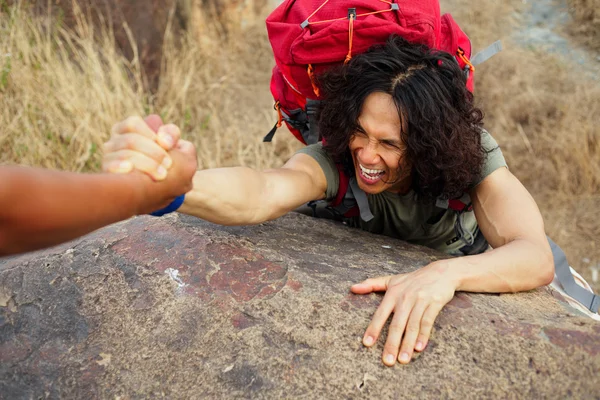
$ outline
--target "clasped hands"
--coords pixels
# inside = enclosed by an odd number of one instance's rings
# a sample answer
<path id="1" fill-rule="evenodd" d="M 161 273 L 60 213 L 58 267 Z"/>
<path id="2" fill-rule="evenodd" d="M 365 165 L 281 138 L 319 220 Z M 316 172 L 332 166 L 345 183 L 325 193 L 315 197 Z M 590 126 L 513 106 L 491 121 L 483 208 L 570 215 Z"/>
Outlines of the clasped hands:
<path id="1" fill-rule="evenodd" d="M 351 291 L 356 294 L 368 294 L 374 292 L 386 292 L 363 337 L 363 344 L 369 348 L 376 343 L 387 320 L 392 316 L 382 356 L 383 363 L 388 366 L 393 366 L 397 361 L 403 364 L 409 363 L 415 351 L 419 352 L 425 349 L 429 340 L 434 322 L 442 308 L 452 299 L 459 283 L 453 278 L 446 261 L 437 261 L 410 273 L 368 279 L 351 287 Z M 191 181 L 190 170 L 196 168 L 196 151 L 191 143 L 180 139 L 180 129 L 172 124 L 164 125 L 158 116 L 151 116 L 144 119 L 137 117 L 131 117 L 113 127 L 110 140 L 104 145 L 103 171 L 117 173 L 128 173 L 134 170 L 139 170 L 150 176 L 155 181 L 166 181 L 173 180 L 170 190 L 172 198 L 191 189 Z"/>
<path id="2" fill-rule="evenodd" d="M 180 139 L 180 131 L 178 127 L 172 124 L 163 125 L 161 118 L 156 115 L 151 115 L 143 119 L 139 117 L 131 117 L 113 126 L 110 139 L 103 147 L 104 154 L 102 168 L 104 172 L 119 173 L 123 174 L 135 171 L 142 171 L 141 178 L 145 180 L 142 184 L 144 201 L 140 206 L 140 214 L 146 214 L 165 207 L 177 197 L 190 191 L 193 187 L 193 178 L 197 168 L 196 147 L 190 142 Z"/>

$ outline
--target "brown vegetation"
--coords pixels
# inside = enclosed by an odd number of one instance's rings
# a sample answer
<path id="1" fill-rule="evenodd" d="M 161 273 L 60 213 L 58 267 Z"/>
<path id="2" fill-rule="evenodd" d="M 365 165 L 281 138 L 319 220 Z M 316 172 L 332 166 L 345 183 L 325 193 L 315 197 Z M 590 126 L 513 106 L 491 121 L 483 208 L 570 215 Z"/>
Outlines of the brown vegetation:
<path id="1" fill-rule="evenodd" d="M 569 7 L 569 11 L 573 17 L 573 19 L 568 27 L 569 31 L 583 43 L 596 51 L 600 51 L 600 0 L 568 0 Z"/>
<path id="2" fill-rule="evenodd" d="M 35 19 L 25 7 L 3 5 L 0 20 L 0 120 L 3 128 L 0 137 L 0 163 L 17 163 L 91 172 L 99 167 L 99 147 L 108 136 L 111 125 L 127 115 L 154 112 L 181 126 L 186 137 L 197 143 L 201 168 L 244 164 L 266 169 L 281 164 L 299 145 L 282 129 L 271 145 L 260 142 L 275 120 L 268 85 L 273 62 L 264 27 L 265 9 L 256 10 L 255 3 L 237 2 L 223 13 L 217 24 L 209 23 L 207 8 L 188 0 L 184 13 L 187 29 L 176 43 L 173 35 L 160 36 L 164 41 L 159 80 L 153 92 L 149 90 L 138 52 L 123 55 L 117 50 L 112 32 L 95 26 L 89 14 L 75 11 L 73 29 L 65 29 L 57 20 L 42 16 Z M 590 280 L 592 266 L 600 264 L 600 248 L 596 243 L 600 233 L 600 223 L 595 219 L 600 212 L 600 132 L 594 120 L 600 113 L 600 86 L 584 74 L 574 74 L 568 61 L 540 51 L 522 48 L 510 39 L 528 5 L 516 0 L 506 2 L 447 0 L 443 4 L 473 39 L 475 48 L 481 48 L 497 39 L 502 39 L 506 48 L 503 52 L 478 68 L 476 75 L 476 99 L 486 113 L 486 126 L 502 146 L 511 169 L 527 187 L 540 205 L 550 235 L 564 247 L 573 265 Z M 580 0 L 577 8 L 591 7 L 584 15 L 596 15 L 591 3 Z M 594 33 L 598 22 L 595 16 L 587 26 Z M 174 14 L 166 13 L 167 23 Z"/>

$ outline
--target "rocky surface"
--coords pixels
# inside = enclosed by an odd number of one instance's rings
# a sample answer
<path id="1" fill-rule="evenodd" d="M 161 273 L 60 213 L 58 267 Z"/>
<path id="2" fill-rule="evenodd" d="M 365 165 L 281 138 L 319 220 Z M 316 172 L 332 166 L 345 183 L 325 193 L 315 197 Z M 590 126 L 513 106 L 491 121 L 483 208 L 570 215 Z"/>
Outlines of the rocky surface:
<path id="1" fill-rule="evenodd" d="M 0 399 L 59 398 L 298 398 L 591 398 L 600 398 L 600 324 L 575 312 L 545 288 L 519 294 L 493 295 L 458 293 L 439 315 L 429 347 L 407 366 L 386 367 L 381 363 L 382 339 L 372 350 L 361 346 L 361 337 L 382 297 L 377 294 L 362 296 L 350 294 L 349 285 L 367 277 L 411 271 L 437 258 L 436 252 L 295 213 L 276 221 L 252 227 L 220 227 L 190 217 L 138 218 L 106 228 L 74 242 L 43 251 L 0 260 Z"/>

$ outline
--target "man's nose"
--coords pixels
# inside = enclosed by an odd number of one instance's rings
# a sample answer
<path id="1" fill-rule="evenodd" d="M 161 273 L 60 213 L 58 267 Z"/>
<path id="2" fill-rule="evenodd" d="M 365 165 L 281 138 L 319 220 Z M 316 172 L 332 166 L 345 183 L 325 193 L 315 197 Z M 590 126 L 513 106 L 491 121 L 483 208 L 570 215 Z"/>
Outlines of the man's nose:
<path id="1" fill-rule="evenodd" d="M 361 161 L 363 164 L 367 164 L 368 166 L 372 166 L 379 163 L 378 143 L 373 141 L 368 141 L 364 146 L 360 155 Z"/>

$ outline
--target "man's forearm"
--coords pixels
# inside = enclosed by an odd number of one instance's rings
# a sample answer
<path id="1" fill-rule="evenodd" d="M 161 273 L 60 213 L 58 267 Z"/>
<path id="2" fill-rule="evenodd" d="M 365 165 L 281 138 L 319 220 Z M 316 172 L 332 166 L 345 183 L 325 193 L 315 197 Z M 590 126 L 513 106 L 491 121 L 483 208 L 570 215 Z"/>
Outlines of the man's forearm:
<path id="1" fill-rule="evenodd" d="M 118 175 L 114 174 L 80 174 L 21 167 L 1 167 L 0 172 L 0 254 L 7 254 L 30 250 L 59 243 L 87 233 L 106 225 L 128 218 L 140 212 L 139 208 L 143 201 L 144 180 L 150 181 L 149 177 L 139 174 Z"/>
<path id="2" fill-rule="evenodd" d="M 493 250 L 477 255 L 454 258 L 436 262 L 443 274 L 456 283 L 458 291 L 480 292 L 495 293 L 524 291 L 548 284 L 552 281 L 554 274 L 554 266 L 551 252 L 542 246 L 533 244 L 529 241 L 517 239 Z"/>
<path id="3" fill-rule="evenodd" d="M 271 218 L 271 214 L 266 211 L 270 207 L 265 207 L 263 195 L 266 183 L 262 172 L 243 167 L 234 167 L 203 170 L 196 172 L 193 181 L 193 190 L 186 195 L 185 202 L 178 211 L 187 214 L 195 216 L 214 223 L 225 225 L 242 225 L 259 223 Z"/>
<path id="4" fill-rule="evenodd" d="M 225 225 L 247 225 L 260 223 L 277 218 L 311 200 L 316 200 L 324 197 L 324 190 L 314 185 L 309 174 L 291 169 L 282 168 L 260 171 L 242 167 L 203 170 L 196 172 L 193 181 L 193 190 L 186 195 L 185 201 L 179 211 L 186 214 L 193 215 L 214 223 Z"/>

